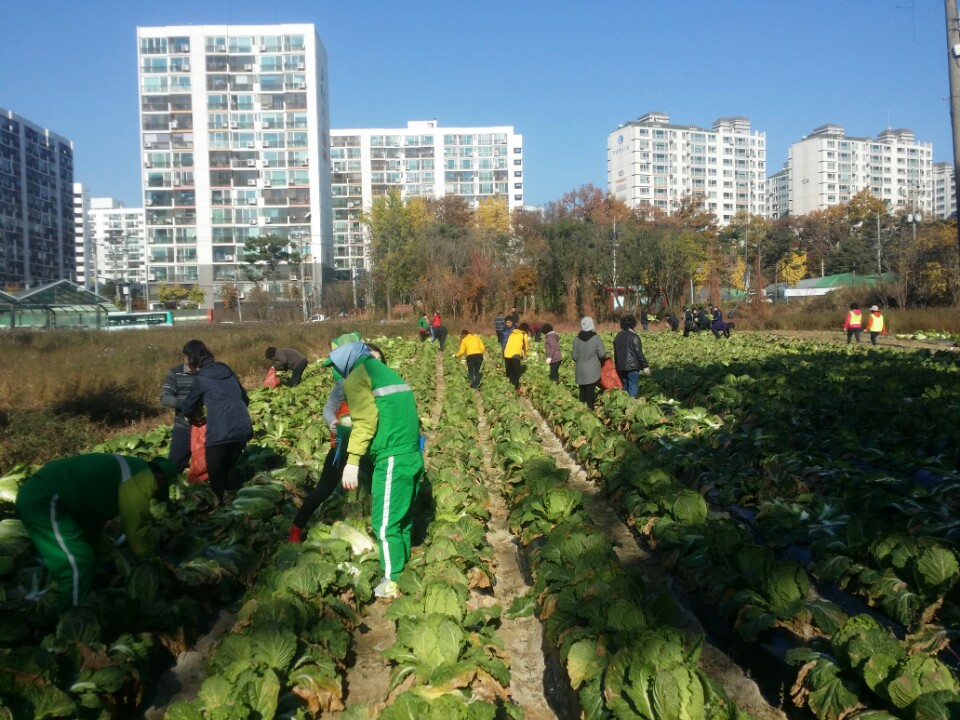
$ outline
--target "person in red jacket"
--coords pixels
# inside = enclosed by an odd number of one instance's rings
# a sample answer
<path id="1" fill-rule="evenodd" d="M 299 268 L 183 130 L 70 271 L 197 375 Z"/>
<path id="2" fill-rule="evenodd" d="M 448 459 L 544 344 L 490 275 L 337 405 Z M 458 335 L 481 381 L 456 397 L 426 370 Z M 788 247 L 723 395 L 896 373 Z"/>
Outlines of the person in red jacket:
<path id="1" fill-rule="evenodd" d="M 855 335 L 857 344 L 860 343 L 860 337 L 863 326 L 863 319 L 862 314 L 857 303 L 851 303 L 850 309 L 845 318 L 843 326 L 847 333 L 847 344 L 851 344 L 851 340 Z"/>

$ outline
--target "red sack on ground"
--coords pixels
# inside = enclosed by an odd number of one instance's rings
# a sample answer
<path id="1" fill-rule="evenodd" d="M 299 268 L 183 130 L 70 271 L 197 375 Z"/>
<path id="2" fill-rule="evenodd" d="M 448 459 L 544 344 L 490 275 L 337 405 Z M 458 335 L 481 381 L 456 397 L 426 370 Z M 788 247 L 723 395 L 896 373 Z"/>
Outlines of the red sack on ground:
<path id="1" fill-rule="evenodd" d="M 275 388 L 279 386 L 280 380 L 275 370 L 272 366 L 268 371 L 268 372 L 263 382 L 263 386 L 266 387 Z"/>
<path id="2" fill-rule="evenodd" d="M 604 390 L 619 389 L 623 389 L 623 386 L 612 359 L 608 357 L 602 361 L 601 370 L 600 385 Z"/>
<path id="3" fill-rule="evenodd" d="M 206 482 L 208 478 L 207 465 L 205 451 L 206 425 L 193 425 L 191 428 L 191 456 L 187 479 L 189 483 L 199 483 Z"/>

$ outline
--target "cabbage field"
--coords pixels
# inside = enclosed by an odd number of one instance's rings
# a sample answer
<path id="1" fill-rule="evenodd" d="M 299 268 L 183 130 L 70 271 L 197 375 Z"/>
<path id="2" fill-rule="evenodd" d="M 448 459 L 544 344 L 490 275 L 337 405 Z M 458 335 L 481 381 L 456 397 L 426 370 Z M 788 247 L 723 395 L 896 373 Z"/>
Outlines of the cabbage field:
<path id="1" fill-rule="evenodd" d="M 316 362 L 298 387 L 253 390 L 250 408 L 256 434 L 242 461 L 248 482 L 222 507 L 206 485 L 176 484 L 170 504 L 154 506 L 159 557 L 142 560 L 114 541 L 121 531 L 109 525 L 95 590 L 80 607 L 58 617 L 54 587 L 13 510 L 17 489 L 31 469 L 21 466 L 0 479 L 0 718 L 102 718 L 165 717 L 177 720 L 252 718 L 565 718 L 616 719 L 789 717 L 929 720 L 960 717 L 957 643 L 958 593 L 960 359 L 955 354 L 740 334 L 727 341 L 665 333 L 642 336 L 653 375 L 641 379 L 640 398 L 604 392 L 593 413 L 577 400 L 571 361 L 563 362 L 560 384 L 552 383 L 536 343 L 517 394 L 507 381 L 491 339 L 480 392 L 469 389 L 464 365 L 430 343 L 377 337 L 391 365 L 412 385 L 425 426 L 427 479 L 415 506 L 413 558 L 398 581 L 402 595 L 389 603 L 372 597 L 380 575 L 366 490 L 336 495 L 316 514 L 302 546 L 286 542 L 293 515 L 321 468 L 329 439 L 320 413 L 333 378 Z M 168 427 L 116 440 L 91 449 L 150 457 L 166 452 Z M 758 685 L 767 703 L 748 697 L 712 660 L 721 651 Z M 201 658 L 194 675 L 184 671 L 187 658 Z M 509 562 L 518 562 L 520 580 L 507 578 Z"/>

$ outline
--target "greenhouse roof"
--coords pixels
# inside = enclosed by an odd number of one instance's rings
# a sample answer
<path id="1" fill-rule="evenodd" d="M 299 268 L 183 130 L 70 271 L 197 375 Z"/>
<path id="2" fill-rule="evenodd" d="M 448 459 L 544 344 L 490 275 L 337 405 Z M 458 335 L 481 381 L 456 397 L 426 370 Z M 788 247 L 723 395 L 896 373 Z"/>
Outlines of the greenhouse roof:
<path id="1" fill-rule="evenodd" d="M 4 291 L 0 290 L 0 302 L 16 304 L 17 300 L 15 296 Z"/>
<path id="2" fill-rule="evenodd" d="M 814 278 L 809 278 L 802 280 L 797 283 L 796 287 L 801 288 L 833 288 L 857 286 L 874 286 L 878 281 L 878 277 L 876 274 L 872 275 L 860 275 L 853 273 L 844 273 Z M 895 276 L 891 273 L 885 273 L 880 277 L 885 281 L 892 281 Z"/>
<path id="3" fill-rule="evenodd" d="M 118 311 L 111 301 L 93 292 L 87 290 L 67 280 L 61 280 L 32 289 L 22 291 L 12 296 L 14 304 L 21 308 L 56 308 L 75 309 L 100 307 L 110 312 Z"/>

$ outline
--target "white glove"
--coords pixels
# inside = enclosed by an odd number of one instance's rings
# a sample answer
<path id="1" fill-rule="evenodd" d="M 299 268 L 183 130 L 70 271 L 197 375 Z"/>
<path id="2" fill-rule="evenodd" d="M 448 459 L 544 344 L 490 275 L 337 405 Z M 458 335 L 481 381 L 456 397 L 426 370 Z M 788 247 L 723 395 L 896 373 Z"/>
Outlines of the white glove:
<path id="1" fill-rule="evenodd" d="M 342 477 L 342 487 L 346 490 L 355 490 L 358 486 L 358 479 L 359 465 L 346 464 L 343 470 Z"/>
<path id="2" fill-rule="evenodd" d="M 649 376 L 651 375 L 651 371 L 650 367 L 646 367 L 642 371 L 645 376 Z"/>

